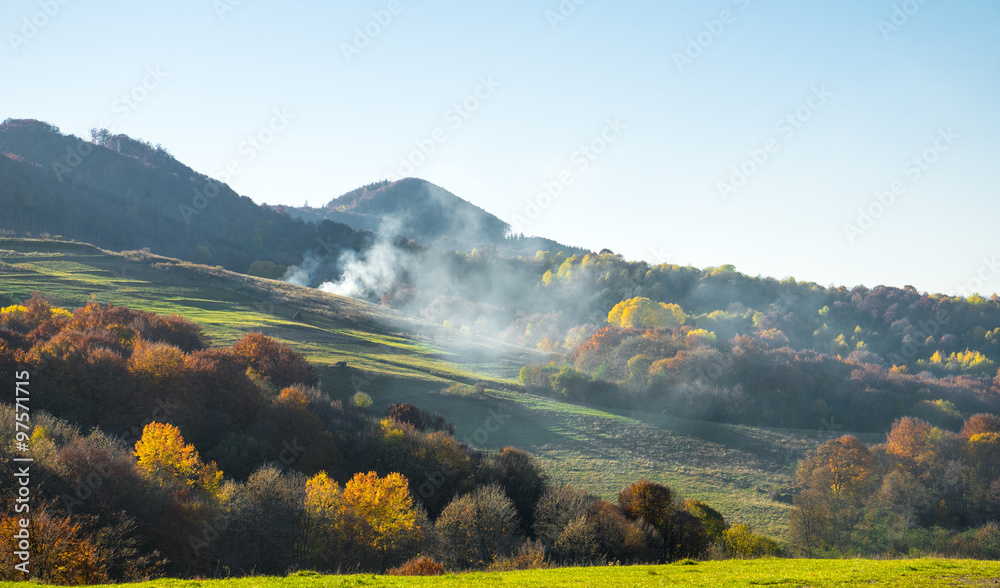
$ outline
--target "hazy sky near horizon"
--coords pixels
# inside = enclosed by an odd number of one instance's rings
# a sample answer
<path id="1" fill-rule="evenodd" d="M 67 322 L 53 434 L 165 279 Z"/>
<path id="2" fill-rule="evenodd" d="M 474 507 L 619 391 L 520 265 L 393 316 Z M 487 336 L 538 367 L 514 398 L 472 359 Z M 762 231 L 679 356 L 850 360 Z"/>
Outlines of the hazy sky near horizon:
<path id="1" fill-rule="evenodd" d="M 951 293 L 1000 291 L 997 170 L 1000 157 L 1000 4 L 994 0 L 813 0 L 611 1 L 583 0 L 280 2 L 276 0 L 176 0 L 167 4 L 101 0 L 6 0 L 0 10 L 3 35 L 0 117 L 42 119 L 81 137 L 100 125 L 162 146 L 194 169 L 226 180 L 237 192 L 268 204 L 319 205 L 356 187 L 386 178 L 412 175 L 429 180 L 510 222 L 516 230 L 595 250 L 607 247 L 631 259 L 709 266 L 730 263 L 749 275 L 793 276 L 825 285 L 885 284 Z"/>

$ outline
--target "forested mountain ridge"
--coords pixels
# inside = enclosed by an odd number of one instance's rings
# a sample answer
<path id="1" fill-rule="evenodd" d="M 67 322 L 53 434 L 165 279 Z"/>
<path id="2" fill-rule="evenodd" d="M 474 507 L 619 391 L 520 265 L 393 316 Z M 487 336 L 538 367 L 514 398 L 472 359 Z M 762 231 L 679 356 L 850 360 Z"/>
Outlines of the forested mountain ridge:
<path id="1" fill-rule="evenodd" d="M 249 272 L 254 262 L 263 262 L 253 274 L 280 279 L 284 268 L 302 262 L 303 258 L 319 260 L 314 277 L 317 282 L 336 278 L 342 271 L 340 261 L 345 252 L 360 252 L 371 245 L 377 232 L 385 241 L 414 240 L 420 245 L 446 250 L 496 249 L 500 254 L 532 256 L 538 249 L 585 253 L 583 249 L 561 245 L 549 239 L 510 234 L 509 224 L 432 183 L 413 178 L 367 185 L 335 199 L 322 208 L 256 205 L 250 198 L 178 161 L 161 146 L 95 129 L 88 141 L 61 133 L 57 127 L 41 121 L 9 119 L 0 124 L 0 200 L 5 206 L 0 228 L 18 235 L 57 235 L 115 250 L 148 248 L 155 253 L 206 264 L 219 265 L 238 272 Z"/>
<path id="2" fill-rule="evenodd" d="M 60 235 L 115 250 L 150 248 L 153 252 L 192 261 L 222 266 L 235 271 L 246 272 L 254 261 L 266 261 L 282 266 L 299 262 L 305 250 L 316 249 L 335 258 L 344 250 L 362 248 L 366 234 L 333 222 L 314 224 L 297 221 L 236 194 L 231 188 L 182 164 L 161 147 L 103 131 L 96 131 L 90 142 L 60 133 L 58 128 L 38 120 L 7 120 L 0 124 L 0 200 L 4 207 L 0 228 L 19 234 Z"/>

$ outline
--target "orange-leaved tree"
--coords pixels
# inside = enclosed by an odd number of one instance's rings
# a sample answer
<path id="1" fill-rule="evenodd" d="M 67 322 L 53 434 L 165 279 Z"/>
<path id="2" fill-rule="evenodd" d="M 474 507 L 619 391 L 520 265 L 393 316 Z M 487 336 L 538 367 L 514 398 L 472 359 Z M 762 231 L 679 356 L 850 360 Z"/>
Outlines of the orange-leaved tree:
<path id="1" fill-rule="evenodd" d="M 960 436 L 967 440 L 978 434 L 985 433 L 1000 433 L 1000 417 L 993 414 L 985 413 L 981 413 L 969 417 L 965 422 L 960 432 Z"/>
<path id="2" fill-rule="evenodd" d="M 22 515 L 0 515 L 0 539 L 5 547 L 0 552 L 0 578 L 5 581 L 35 579 L 48 584 L 100 584 L 108 581 L 107 573 L 93 538 L 88 535 L 79 519 L 72 515 L 62 516 L 51 514 L 45 507 L 37 508 L 33 506 L 30 517 L 30 528 L 26 529 L 22 523 Z M 27 551 L 27 559 L 16 556 L 14 551 Z M 20 549 L 22 540 L 25 549 Z"/>
<path id="3" fill-rule="evenodd" d="M 316 383 L 316 376 L 313 367 L 306 361 L 304 356 L 288 346 L 258 332 L 250 332 L 231 346 L 235 353 L 246 361 L 248 366 L 254 372 L 269 379 L 276 386 L 285 387 L 295 384 L 301 384 L 312 385 Z"/>
<path id="4" fill-rule="evenodd" d="M 846 435 L 840 438 L 829 441 L 819 447 L 813 457 L 803 463 L 800 473 L 804 485 L 823 492 L 829 492 L 838 499 L 851 499 L 860 497 L 871 489 L 877 475 L 877 470 L 875 460 L 869 449 L 854 436 Z"/>
<path id="5" fill-rule="evenodd" d="M 175 346 L 164 343 L 154 343 L 141 339 L 136 339 L 128 363 L 128 370 L 134 378 L 137 385 L 128 406 L 131 422 L 140 421 L 153 412 L 158 402 L 165 400 L 178 407 L 172 417 L 172 421 L 180 423 L 189 423 L 200 415 L 205 397 L 194 394 L 192 388 L 188 386 L 188 369 L 184 352 Z"/>
<path id="6" fill-rule="evenodd" d="M 887 437 L 886 452 L 897 459 L 901 468 L 925 482 L 940 482 L 942 471 L 946 462 L 944 458 L 954 434 L 939 429 L 922 420 L 912 417 L 903 417 L 895 422 Z"/>
<path id="7" fill-rule="evenodd" d="M 675 520 L 677 511 L 676 496 L 672 489 L 667 486 L 648 480 L 643 480 L 632 484 L 618 494 L 619 506 L 624 515 L 630 519 L 642 519 L 658 531 L 663 539 L 663 548 L 660 560 L 664 562 L 675 561 L 677 553 L 683 548 L 678 543 L 680 529 Z"/>

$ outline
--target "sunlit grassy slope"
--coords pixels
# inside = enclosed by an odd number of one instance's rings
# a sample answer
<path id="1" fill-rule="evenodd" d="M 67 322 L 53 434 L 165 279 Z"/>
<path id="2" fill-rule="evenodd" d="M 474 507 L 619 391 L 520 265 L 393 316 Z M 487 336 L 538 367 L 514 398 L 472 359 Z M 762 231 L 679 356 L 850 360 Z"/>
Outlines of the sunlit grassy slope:
<path id="1" fill-rule="evenodd" d="M 0 292 L 22 300 L 38 290 L 65 307 L 77 307 L 92 299 L 167 314 L 180 314 L 200 324 L 215 344 L 228 344 L 254 329 L 290 342 L 319 368 L 323 388 L 334 398 L 347 399 L 359 388 L 374 398 L 373 412 L 381 413 L 389 403 L 406 401 L 443 414 L 457 426 L 457 437 L 475 446 L 494 449 L 514 445 L 538 455 L 556 481 L 566 481 L 610 499 L 626 484 L 644 478 L 665 482 L 687 497 L 697 497 L 715 506 L 733 522 L 744 522 L 778 539 L 784 537 L 787 505 L 771 500 L 766 489 L 791 484 L 794 461 L 829 433 L 820 422 L 814 431 L 770 430 L 680 419 L 659 414 L 597 410 L 520 393 L 515 379 L 521 364 L 548 361 L 536 351 L 463 335 L 378 306 L 309 289 L 144 254 L 114 254 L 86 245 L 45 241 L 0 239 Z M 487 381 L 487 391 L 475 394 L 472 383 Z M 347 370 L 334 367 L 340 361 L 348 362 Z"/>
<path id="2" fill-rule="evenodd" d="M 192 581 L 168 579 L 129 585 L 138 588 L 302 588 L 370 586 L 376 587 L 501 586 L 509 588 L 598 586 L 621 587 L 655 587 L 676 586 L 699 587 L 749 587 L 753 586 L 822 587 L 864 586 L 899 587 L 928 587 L 935 586 L 972 587 L 993 586 L 1000 582 L 1000 562 L 923 559 L 903 561 L 844 560 L 735 560 L 697 563 L 682 562 L 670 565 L 584 568 L 565 568 L 496 573 L 451 574 L 434 577 L 401 577 L 366 575 L 324 576 L 304 571 L 287 577 L 260 577 L 224 580 Z"/>

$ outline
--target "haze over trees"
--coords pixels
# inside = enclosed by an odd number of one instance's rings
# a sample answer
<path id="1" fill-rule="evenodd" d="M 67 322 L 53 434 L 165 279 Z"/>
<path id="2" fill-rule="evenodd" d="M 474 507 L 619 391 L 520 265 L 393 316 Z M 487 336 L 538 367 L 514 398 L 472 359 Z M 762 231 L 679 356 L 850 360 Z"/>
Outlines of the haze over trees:
<path id="1" fill-rule="evenodd" d="M 43 297 L 0 309 L 0 378 L 11 380 L 15 369 L 30 369 L 32 402 L 34 427 L 29 448 L 36 491 L 32 515 L 45 542 L 35 542 L 33 557 L 51 563 L 34 574 L 43 581 L 72 584 L 135 580 L 161 575 L 213 574 L 226 567 L 234 574 L 283 574 L 290 568 L 386 570 L 413 560 L 410 566 L 436 566 L 433 557 L 453 569 L 513 569 L 566 563 L 663 562 L 704 553 L 714 541 L 719 550 L 730 549 L 720 531 L 729 527 L 720 515 L 711 520 L 688 513 L 670 489 L 648 481 L 625 490 L 623 496 L 647 496 L 635 488 L 650 488 L 654 500 L 621 500 L 618 506 L 552 483 L 535 457 L 510 446 L 498 452 L 478 451 L 458 442 L 444 417 L 407 404 L 391 405 L 383 418 L 329 399 L 317 385 L 315 369 L 288 345 L 253 331 L 226 348 L 213 346 L 198 326 L 183 319 L 92 302 L 72 311 L 51 306 Z M 14 409 L 0 404 L 0 468 L 12 468 Z M 15 487 L 0 489 L 0 540 L 13 541 Z M 2 572 L 4 579 L 17 579 L 9 565 Z M 701 514 L 715 511 L 699 502 Z"/>
<path id="2" fill-rule="evenodd" d="M 943 295 L 887 286 L 845 288 L 742 274 L 729 265 L 705 269 L 627 260 L 611 251 L 589 252 L 510 234 L 504 221 L 420 180 L 371 184 L 334 200 L 322 210 L 258 206 L 183 165 L 161 147 L 96 130 L 88 143 L 39 121 L 7 120 L 0 127 L 0 197 L 11 204 L 2 229 L 17 234 L 58 234 L 117 249 L 148 247 L 159 253 L 349 295 L 420 317 L 463 336 L 491 338 L 545 352 L 547 360 L 521 367 L 519 391 L 575 403 L 743 425 L 814 430 L 830 422 L 856 433 L 887 434 L 887 443 L 867 446 L 850 434 L 824 444 L 800 463 L 789 524 L 791 552 L 816 556 L 929 553 L 998 557 L 996 517 L 1000 515 L 1000 297 Z M 281 573 L 291 565 L 372 570 L 439 565 L 500 569 L 559 564 L 668 561 L 710 553 L 747 557 L 778 554 L 780 546 L 742 525 L 730 525 L 712 507 L 648 480 L 630 484 L 611 502 L 553 483 L 532 456 L 514 448 L 484 453 L 460 444 L 445 417 L 402 402 L 376 418 L 370 396 L 359 392 L 348 407 L 324 394 L 312 366 L 287 344 L 253 331 L 227 347 L 214 347 L 197 326 L 184 319 L 92 303 L 69 312 L 36 297 L 0 309 L 0 377 L 24 363 L 39 371 L 32 394 L 49 411 L 33 440 L 49 500 L 40 516 L 54 540 L 80 543 L 79 558 L 59 550 L 72 573 L 50 572 L 54 581 L 78 582 L 213 570 L 213 566 Z M 463 219 L 475 220 L 473 232 L 443 240 Z"/>

